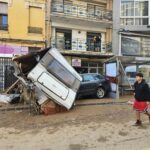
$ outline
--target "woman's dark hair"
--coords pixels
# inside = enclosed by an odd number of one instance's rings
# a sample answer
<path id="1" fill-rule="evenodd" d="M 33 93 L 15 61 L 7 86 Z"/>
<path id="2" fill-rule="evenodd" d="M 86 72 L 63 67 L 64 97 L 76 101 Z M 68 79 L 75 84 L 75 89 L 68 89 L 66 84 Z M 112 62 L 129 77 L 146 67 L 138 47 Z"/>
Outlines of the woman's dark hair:
<path id="1" fill-rule="evenodd" d="M 141 73 L 137 73 L 136 76 L 141 77 L 143 78 L 143 74 Z"/>

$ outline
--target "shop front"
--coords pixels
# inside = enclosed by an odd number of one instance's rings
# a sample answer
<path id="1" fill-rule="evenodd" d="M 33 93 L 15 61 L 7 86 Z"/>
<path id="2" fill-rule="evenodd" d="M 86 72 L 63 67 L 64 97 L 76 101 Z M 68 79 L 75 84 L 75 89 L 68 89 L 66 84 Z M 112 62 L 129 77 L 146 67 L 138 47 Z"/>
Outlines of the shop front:
<path id="1" fill-rule="evenodd" d="M 81 74 L 86 73 L 97 73 L 104 74 L 104 61 L 105 61 L 111 57 L 113 56 L 111 55 L 93 55 L 93 57 L 91 53 L 91 55 L 85 55 L 81 54 L 77 56 L 77 52 L 76 54 L 71 54 L 71 53 L 66 54 L 65 52 L 62 52 L 65 57 L 69 63 L 73 66 L 76 71 Z"/>

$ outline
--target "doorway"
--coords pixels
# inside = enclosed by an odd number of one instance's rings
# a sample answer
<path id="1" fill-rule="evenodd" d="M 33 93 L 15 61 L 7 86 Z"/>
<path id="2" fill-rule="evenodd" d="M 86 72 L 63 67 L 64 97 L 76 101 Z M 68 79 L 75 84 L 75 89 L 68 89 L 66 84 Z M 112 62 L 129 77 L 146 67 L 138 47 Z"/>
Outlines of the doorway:
<path id="1" fill-rule="evenodd" d="M 72 39 L 72 31 L 70 30 L 60 29 L 56 29 L 56 47 L 59 49 L 67 50 L 71 50 L 72 48 L 72 41 L 71 43 Z"/>
<path id="2" fill-rule="evenodd" d="M 101 37 L 102 37 L 101 33 L 92 33 L 88 32 L 87 35 L 87 51 L 92 51 L 101 52 Z"/>

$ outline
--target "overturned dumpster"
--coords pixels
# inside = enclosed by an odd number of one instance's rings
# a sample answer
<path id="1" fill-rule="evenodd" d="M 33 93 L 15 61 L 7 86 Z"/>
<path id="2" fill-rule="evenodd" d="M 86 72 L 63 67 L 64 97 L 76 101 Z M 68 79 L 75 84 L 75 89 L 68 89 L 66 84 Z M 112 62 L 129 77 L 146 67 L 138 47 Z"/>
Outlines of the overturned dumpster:
<path id="1" fill-rule="evenodd" d="M 51 99 L 54 102 L 70 110 L 76 98 L 76 95 L 80 85 L 80 83 L 82 79 L 80 76 L 65 59 L 56 48 L 48 48 L 41 51 L 35 53 L 29 54 L 23 56 L 15 57 L 13 59 L 15 70 L 15 76 L 16 76 L 21 80 L 25 87 L 27 87 L 29 92 L 33 96 L 28 99 L 28 103 L 33 102 L 33 100 L 35 104 L 41 105 L 47 101 L 47 99 Z"/>

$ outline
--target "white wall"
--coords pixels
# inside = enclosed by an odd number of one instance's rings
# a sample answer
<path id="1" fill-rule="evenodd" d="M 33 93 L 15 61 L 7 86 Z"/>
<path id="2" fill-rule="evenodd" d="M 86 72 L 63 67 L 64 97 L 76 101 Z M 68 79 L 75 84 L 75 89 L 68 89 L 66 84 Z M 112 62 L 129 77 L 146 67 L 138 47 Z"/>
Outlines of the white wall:
<path id="1" fill-rule="evenodd" d="M 148 2 L 148 9 L 149 21 L 149 26 L 150 24 L 150 0 Z"/>
<path id="2" fill-rule="evenodd" d="M 72 50 L 79 51 L 86 51 L 87 49 L 87 33 L 88 31 L 76 29 L 72 29 Z M 102 40 L 101 47 L 101 52 L 105 52 L 105 46 L 104 48 L 105 44 L 106 34 L 105 32 L 101 32 L 102 37 L 101 42 Z M 52 41 L 51 39 L 52 46 L 54 43 L 54 42 L 56 34 L 56 29 L 54 26 L 52 29 Z"/>
<path id="3" fill-rule="evenodd" d="M 86 44 L 87 36 L 87 32 L 82 30 L 83 31 L 79 30 L 72 30 L 72 50 L 75 50 L 86 51 Z"/>
<path id="4" fill-rule="evenodd" d="M 101 52 L 105 52 L 106 46 L 105 48 L 105 44 L 106 40 L 105 42 L 106 34 L 107 33 L 101 33 L 102 38 L 101 39 Z"/>
<path id="5" fill-rule="evenodd" d="M 57 28 L 53 27 L 51 33 L 52 37 L 51 38 L 51 46 L 54 46 L 55 44 L 56 31 L 56 29 Z"/>

